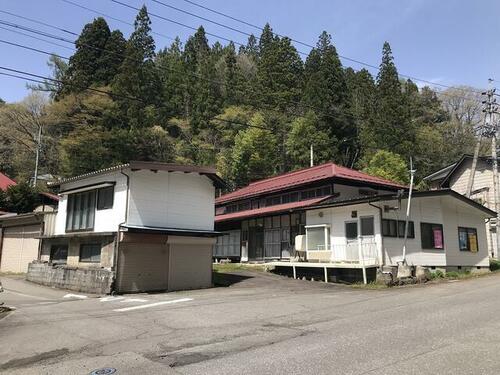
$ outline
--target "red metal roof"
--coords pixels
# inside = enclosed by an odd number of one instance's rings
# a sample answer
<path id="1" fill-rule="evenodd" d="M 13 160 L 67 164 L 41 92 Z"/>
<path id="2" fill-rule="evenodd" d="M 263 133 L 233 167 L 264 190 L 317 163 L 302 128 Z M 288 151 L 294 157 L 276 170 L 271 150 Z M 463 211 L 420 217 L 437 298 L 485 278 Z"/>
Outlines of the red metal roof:
<path id="1" fill-rule="evenodd" d="M 269 193 L 312 182 L 328 179 L 335 178 L 367 183 L 384 187 L 399 188 L 406 187 L 394 182 L 332 163 L 320 165 L 280 175 L 251 183 L 247 186 L 230 193 L 223 195 L 216 199 L 216 204 L 247 198 L 264 193 Z"/>
<path id="2" fill-rule="evenodd" d="M 16 185 L 16 182 L 0 172 L 0 190 L 6 190 L 9 186 L 14 185 Z"/>
<path id="3" fill-rule="evenodd" d="M 331 197 L 331 195 L 317 198 L 295 202 L 264 207 L 226 214 L 218 215 L 215 216 L 215 222 L 220 222 L 251 217 L 253 217 L 270 214 L 274 214 L 282 212 L 286 212 L 291 210 L 305 207 L 317 204 Z"/>

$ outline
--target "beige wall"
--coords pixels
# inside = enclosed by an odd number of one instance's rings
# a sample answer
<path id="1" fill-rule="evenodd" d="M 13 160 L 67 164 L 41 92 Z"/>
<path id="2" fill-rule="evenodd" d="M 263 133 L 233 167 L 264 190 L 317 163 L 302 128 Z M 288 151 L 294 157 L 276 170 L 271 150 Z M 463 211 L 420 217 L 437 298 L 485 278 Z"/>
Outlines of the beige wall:
<path id="1" fill-rule="evenodd" d="M 168 287 L 169 291 L 192 289 L 209 288 L 212 284 L 212 250 L 216 239 L 209 239 L 187 238 L 180 240 L 172 237 L 169 239 L 170 245 L 169 283 Z"/>
<path id="2" fill-rule="evenodd" d="M 35 237 L 40 235 L 41 227 L 40 223 L 33 225 L 28 225 L 3 228 L 3 237 L 0 271 L 4 272 L 21 273 L 27 272 L 28 264 L 32 261 L 38 259 L 39 243 L 39 239 L 35 238 Z"/>
<path id="3" fill-rule="evenodd" d="M 178 290 L 205 288 L 212 286 L 212 253 L 215 239 L 206 238 L 154 235 L 128 234 L 123 236 L 119 246 L 119 256 L 118 261 L 119 267 L 117 277 L 117 287 L 120 292 L 137 292 L 142 291 L 165 290 L 173 291 Z"/>
<path id="4" fill-rule="evenodd" d="M 82 268 L 93 268 L 97 267 L 101 268 L 109 268 L 113 267 L 114 245 L 114 236 L 96 236 L 92 237 L 84 237 L 62 238 L 46 239 L 43 241 L 40 259 L 42 261 L 50 261 L 50 252 L 52 245 L 61 244 L 68 244 L 68 252 L 67 265 Z M 85 244 L 88 243 L 97 243 L 101 244 L 101 257 L 100 262 L 96 263 L 92 262 L 80 262 L 80 248 L 81 244 Z"/>

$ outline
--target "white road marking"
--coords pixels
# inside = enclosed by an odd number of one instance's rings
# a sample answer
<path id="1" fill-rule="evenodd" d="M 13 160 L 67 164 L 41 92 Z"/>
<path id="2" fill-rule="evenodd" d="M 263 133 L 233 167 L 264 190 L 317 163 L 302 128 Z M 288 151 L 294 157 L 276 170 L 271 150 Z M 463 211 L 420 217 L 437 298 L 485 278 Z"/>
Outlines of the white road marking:
<path id="1" fill-rule="evenodd" d="M 104 297 L 100 298 L 100 301 L 103 302 L 115 301 L 124 299 L 126 297 L 114 296 L 110 296 L 108 297 Z"/>
<path id="2" fill-rule="evenodd" d="M 84 299 L 89 298 L 85 295 L 70 294 L 66 294 L 66 295 L 62 297 L 65 298 L 71 298 Z"/>
<path id="3" fill-rule="evenodd" d="M 122 303 L 127 302 L 147 302 L 149 301 L 145 299 L 135 298 L 128 298 L 126 299 L 125 299 L 121 301 Z"/>
<path id="4" fill-rule="evenodd" d="M 30 295 L 18 292 L 16 292 L 11 290 L 5 289 L 5 292 L 11 293 L 17 295 L 31 298 L 36 299 L 45 300 L 48 298 L 45 298 L 37 296 Z"/>
<path id="5" fill-rule="evenodd" d="M 122 312 L 152 307 L 168 304 L 171 304 L 183 302 L 187 302 L 193 300 L 192 298 L 183 298 L 179 299 L 166 301 L 163 301 L 149 304 L 130 307 L 118 309 L 114 309 L 113 311 L 118 312 Z"/>

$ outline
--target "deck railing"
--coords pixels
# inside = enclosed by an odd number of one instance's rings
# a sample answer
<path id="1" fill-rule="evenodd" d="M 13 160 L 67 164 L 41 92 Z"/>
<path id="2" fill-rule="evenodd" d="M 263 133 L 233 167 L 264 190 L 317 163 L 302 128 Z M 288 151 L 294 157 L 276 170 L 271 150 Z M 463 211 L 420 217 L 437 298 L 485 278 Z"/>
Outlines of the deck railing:
<path id="1" fill-rule="evenodd" d="M 378 265 L 378 253 L 376 241 L 356 240 L 345 244 L 332 244 L 330 250 L 309 250 L 307 253 L 307 260 L 312 261 L 340 263 L 348 263 L 370 265 Z"/>

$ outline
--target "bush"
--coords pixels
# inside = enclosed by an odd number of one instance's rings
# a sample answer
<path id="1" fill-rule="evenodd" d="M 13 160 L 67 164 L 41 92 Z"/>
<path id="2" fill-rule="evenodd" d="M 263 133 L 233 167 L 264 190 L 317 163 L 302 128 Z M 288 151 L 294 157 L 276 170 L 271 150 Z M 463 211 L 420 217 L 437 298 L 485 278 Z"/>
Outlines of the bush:
<path id="1" fill-rule="evenodd" d="M 440 279 L 445 277 L 445 274 L 440 270 L 436 270 L 435 272 L 431 272 L 431 279 Z"/>
<path id="2" fill-rule="evenodd" d="M 460 273 L 456 271 L 449 271 L 451 272 L 446 272 L 446 277 L 449 278 L 456 279 L 460 277 Z"/>
<path id="3" fill-rule="evenodd" d="M 496 271 L 500 270 L 500 260 L 490 259 L 490 271 Z"/>

